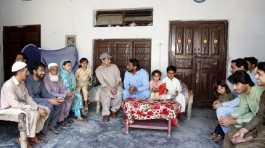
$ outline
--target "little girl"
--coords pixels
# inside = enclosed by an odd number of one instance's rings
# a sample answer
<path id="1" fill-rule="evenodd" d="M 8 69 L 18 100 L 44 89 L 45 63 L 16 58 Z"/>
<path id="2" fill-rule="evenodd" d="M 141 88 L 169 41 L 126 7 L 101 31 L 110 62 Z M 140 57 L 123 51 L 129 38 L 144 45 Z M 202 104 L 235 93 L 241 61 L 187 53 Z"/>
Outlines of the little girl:
<path id="1" fill-rule="evenodd" d="M 72 68 L 71 61 L 65 61 L 61 64 L 60 71 L 60 78 L 64 83 L 65 86 L 69 92 L 71 92 L 75 94 L 73 100 L 72 106 L 71 108 L 74 114 L 78 121 L 79 120 L 83 120 L 83 118 L 81 116 L 81 109 L 83 108 L 83 104 L 82 97 L 80 93 L 76 88 L 76 79 L 74 73 L 72 72 Z"/>
<path id="2" fill-rule="evenodd" d="M 77 86 L 77 88 L 81 93 L 82 94 L 85 106 L 84 107 L 84 113 L 87 113 L 88 111 L 89 97 L 88 92 L 89 88 L 91 85 L 91 69 L 89 65 L 89 61 L 85 58 L 81 58 L 80 61 L 80 65 L 76 72 Z"/>
<path id="3" fill-rule="evenodd" d="M 215 86 L 214 98 L 216 98 L 216 99 L 213 103 L 213 108 L 216 109 L 220 107 L 222 103 L 233 100 L 234 98 L 234 96 L 232 95 L 230 90 L 226 83 L 222 81 L 218 81 L 216 87 Z M 210 137 L 216 142 L 217 142 L 221 141 L 224 137 L 225 134 L 221 126 L 218 124 L 213 133 L 212 133 Z"/>
<path id="4" fill-rule="evenodd" d="M 152 80 L 150 82 L 150 88 L 151 94 L 150 99 L 153 100 L 158 100 L 160 99 L 159 88 L 160 87 L 162 83 L 161 78 L 161 72 L 158 70 L 154 70 L 152 73 Z"/>

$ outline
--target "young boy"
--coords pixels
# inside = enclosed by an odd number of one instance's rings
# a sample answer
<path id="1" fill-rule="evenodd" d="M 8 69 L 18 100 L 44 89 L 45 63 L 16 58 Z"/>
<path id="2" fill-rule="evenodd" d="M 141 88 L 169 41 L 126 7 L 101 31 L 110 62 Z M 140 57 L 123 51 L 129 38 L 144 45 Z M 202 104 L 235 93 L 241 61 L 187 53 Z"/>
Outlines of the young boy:
<path id="1" fill-rule="evenodd" d="M 182 113 L 185 112 L 185 98 L 183 94 L 181 94 L 182 90 L 180 81 L 175 77 L 176 73 L 176 67 L 174 66 L 168 66 L 167 69 L 167 77 L 163 79 L 163 81 L 162 82 L 166 84 L 166 87 L 167 91 L 165 99 L 175 99 L 179 104 L 180 102 L 181 107 L 181 111 Z"/>

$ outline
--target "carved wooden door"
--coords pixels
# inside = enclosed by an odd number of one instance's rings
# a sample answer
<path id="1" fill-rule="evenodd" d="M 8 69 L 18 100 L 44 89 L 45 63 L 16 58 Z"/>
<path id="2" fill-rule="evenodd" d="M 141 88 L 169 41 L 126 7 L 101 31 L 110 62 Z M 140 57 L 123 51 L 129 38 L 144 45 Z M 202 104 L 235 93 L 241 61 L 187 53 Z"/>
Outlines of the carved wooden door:
<path id="1" fill-rule="evenodd" d="M 147 40 L 137 40 L 133 41 L 133 53 L 132 57 L 138 59 L 140 63 L 141 66 L 150 73 L 151 71 L 151 40 L 145 39 Z"/>
<path id="2" fill-rule="evenodd" d="M 94 45 L 93 56 L 93 68 L 95 71 L 96 67 L 98 67 L 101 63 L 101 62 L 99 58 L 101 53 L 107 52 L 111 54 L 112 56 L 113 52 L 114 46 L 112 42 L 111 41 L 103 40 L 96 40 Z"/>
<path id="3" fill-rule="evenodd" d="M 129 60 L 129 59 L 133 57 L 132 55 L 133 51 L 133 43 L 130 41 L 121 40 L 119 41 L 114 41 L 113 43 L 115 44 L 114 53 L 112 54 L 113 58 L 113 63 L 115 63 L 119 68 L 121 73 L 121 77 L 123 78 L 126 71 L 126 67 L 127 63 Z"/>
<path id="4" fill-rule="evenodd" d="M 212 98 L 213 86 L 217 80 L 221 80 L 225 79 L 226 67 L 227 40 L 227 23 L 223 21 L 217 21 L 213 22 L 172 22 L 170 26 L 169 59 L 169 63 L 177 66 L 177 77 L 182 80 L 187 84 L 189 88 L 192 88 L 194 93 L 195 99 L 195 104 L 201 106 L 206 106 L 210 105 L 212 101 L 211 96 Z"/>

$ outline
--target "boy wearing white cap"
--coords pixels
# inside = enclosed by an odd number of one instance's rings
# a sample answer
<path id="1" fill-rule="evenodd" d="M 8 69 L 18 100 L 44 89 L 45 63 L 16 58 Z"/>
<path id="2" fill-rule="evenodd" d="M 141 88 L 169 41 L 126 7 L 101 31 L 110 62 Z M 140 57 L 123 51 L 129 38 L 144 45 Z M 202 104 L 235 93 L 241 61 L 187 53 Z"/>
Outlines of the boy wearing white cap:
<path id="1" fill-rule="evenodd" d="M 49 109 L 43 106 L 38 105 L 37 103 L 33 101 L 32 97 L 30 97 L 24 83 L 27 77 L 27 72 L 28 72 L 26 63 L 19 61 L 14 63 L 12 67 L 12 72 L 15 74 L 9 80 L 5 82 L 1 90 L 1 108 L 10 110 L 12 112 L 20 112 L 25 113 L 26 117 L 26 133 L 32 145 L 33 144 L 41 143 L 40 142 L 36 136 L 36 133 L 38 133 L 42 130 L 43 126 L 49 115 L 50 111 Z"/>

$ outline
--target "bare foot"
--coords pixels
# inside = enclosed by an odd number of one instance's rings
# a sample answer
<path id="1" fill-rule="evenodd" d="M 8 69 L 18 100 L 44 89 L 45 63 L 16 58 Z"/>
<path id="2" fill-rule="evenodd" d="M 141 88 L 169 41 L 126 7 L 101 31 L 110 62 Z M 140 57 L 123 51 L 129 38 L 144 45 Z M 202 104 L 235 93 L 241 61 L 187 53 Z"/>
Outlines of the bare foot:
<path id="1" fill-rule="evenodd" d="M 36 136 L 33 138 L 29 138 L 29 143 L 33 145 L 36 144 L 40 144 L 41 142 Z"/>
<path id="2" fill-rule="evenodd" d="M 75 120 L 78 121 L 83 121 L 85 120 L 81 117 L 79 117 Z"/>

